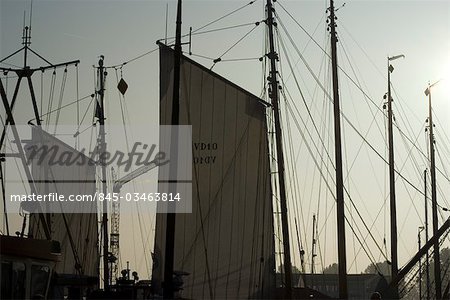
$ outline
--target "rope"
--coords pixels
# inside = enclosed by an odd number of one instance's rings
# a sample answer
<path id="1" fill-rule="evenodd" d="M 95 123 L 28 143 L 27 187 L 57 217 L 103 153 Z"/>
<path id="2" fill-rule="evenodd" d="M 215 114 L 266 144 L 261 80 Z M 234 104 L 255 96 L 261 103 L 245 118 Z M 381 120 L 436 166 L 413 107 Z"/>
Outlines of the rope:
<path id="1" fill-rule="evenodd" d="M 43 104 L 44 92 L 43 81 L 43 77 L 44 71 L 41 71 L 40 89 L 40 111 L 42 114 L 43 110 Z"/>
<path id="2" fill-rule="evenodd" d="M 79 99 L 79 74 L 78 63 L 76 66 L 76 98 Z M 76 112 L 77 118 L 77 131 L 80 125 L 80 111 L 79 102 L 77 102 L 76 110 L 78 111 Z M 79 143 L 79 137 L 77 137 L 76 142 L 76 149 L 80 146 Z"/>
<path id="3" fill-rule="evenodd" d="M 346 188 L 346 193 L 349 198 L 350 198 L 351 202 L 351 203 L 355 208 L 358 214 L 358 215 L 367 231 L 368 231 L 373 240 L 379 249 L 382 254 L 383 252 L 373 236 L 363 218 L 359 212 L 348 192 Z M 327 92 L 323 86 L 305 61 L 305 65 L 307 66 L 311 73 L 313 75 L 317 82 L 321 87 L 323 91 L 327 94 L 329 99 L 331 99 L 331 97 Z M 350 121 L 346 118 L 344 114 L 341 112 L 341 113 L 344 118 L 361 137 L 363 137 Z M 313 158 L 313 159 L 316 164 L 317 167 L 318 165 L 310 149 L 310 153 Z M 330 187 L 328 183 L 327 182 L 327 186 L 332 194 L 332 190 Z M 299 127 L 299 131 L 303 138 L 304 138 L 304 136 Z M 297 52 L 299 52 L 297 47 L 295 45 L 291 39 L 292 44 L 296 47 Z M 351 228 L 351 225 L 347 218 L 346 218 L 349 225 Z M 284 28 L 283 23 L 279 22 L 282 27 Z M 322 175 L 323 178 L 325 178 L 322 172 L 323 171 L 320 171 Z M 319 137 L 323 145 L 323 142 L 320 137 L 320 134 Z M 363 138 L 366 142 L 367 144 L 367 139 Z M 331 160 L 331 159 L 328 154 L 329 159 Z M 317 132 L 317 128 L 315 127 L 315 128 Z M 290 37 L 289 34 L 288 37 Z M 301 55 L 300 52 L 299 55 Z"/>
<path id="4" fill-rule="evenodd" d="M 211 71 L 215 65 L 222 60 L 221 58 L 225 55 L 237 45 L 243 40 L 258 27 L 260 23 L 258 22 L 256 22 L 254 27 L 237 41 L 216 59 L 212 62 L 214 62 L 210 69 Z"/>
<path id="5" fill-rule="evenodd" d="M 252 4 L 258 0 L 254 0 L 232 11 L 217 19 L 212 21 L 193 31 L 192 32 L 192 33 L 196 33 L 196 32 L 209 26 L 239 11 Z M 174 39 L 174 37 L 173 37 L 169 39 Z M 188 36 L 186 35 L 185 35 L 183 36 Z"/>
<path id="6" fill-rule="evenodd" d="M 50 85 L 49 98 L 48 104 L 47 111 L 51 111 L 52 110 L 54 94 L 55 89 L 56 75 L 56 69 L 55 69 L 52 74 L 51 83 Z M 46 121 L 46 126 L 49 126 L 50 120 L 50 118 L 47 118 Z"/>
<path id="7" fill-rule="evenodd" d="M 64 105 L 59 108 L 52 110 L 46 113 L 39 116 L 39 117 L 43 117 L 51 114 L 59 110 L 61 110 L 65 108 L 74 104 L 76 104 L 90 97 L 93 97 L 93 95 L 89 95 L 82 98 L 78 99 L 74 101 Z M 34 118 L 29 121 L 33 121 L 36 119 Z"/>
<path id="8" fill-rule="evenodd" d="M 253 25 L 257 22 L 249 22 L 251 23 L 247 23 L 231 26 L 230 26 L 219 28 L 209 30 L 195 33 L 191 33 L 192 36 L 197 35 L 205 34 L 210 33 L 221 31 L 238 28 L 248 26 Z"/>
<path id="9" fill-rule="evenodd" d="M 154 49 L 153 49 L 138 56 L 122 63 L 117 65 L 114 65 L 109 67 L 105 67 L 105 69 L 112 68 L 122 67 L 123 66 L 130 63 L 131 62 L 133 62 L 139 59 L 156 51 L 160 48 L 158 47 Z"/>
<path id="10" fill-rule="evenodd" d="M 60 109 L 62 104 L 65 88 L 65 86 L 67 78 L 67 68 L 65 68 L 62 79 L 60 92 L 58 104 L 58 109 L 56 115 L 55 125 L 54 134 L 56 134 L 56 126 L 57 126 L 59 122 L 60 112 L 61 111 Z"/>

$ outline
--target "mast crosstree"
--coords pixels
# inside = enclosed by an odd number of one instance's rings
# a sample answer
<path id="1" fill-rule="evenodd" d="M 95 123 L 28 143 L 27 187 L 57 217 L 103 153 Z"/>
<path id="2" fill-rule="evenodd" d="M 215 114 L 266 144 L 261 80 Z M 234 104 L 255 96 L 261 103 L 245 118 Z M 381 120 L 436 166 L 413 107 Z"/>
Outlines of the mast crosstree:
<path id="1" fill-rule="evenodd" d="M 30 170 L 25 159 L 25 153 L 20 140 L 19 135 L 15 127 L 16 123 L 13 112 L 18 96 L 22 80 L 25 79 L 27 82 L 36 123 L 40 128 L 41 122 L 40 113 L 38 107 L 32 79 L 33 74 L 37 71 L 43 72 L 49 69 L 57 70 L 57 68 L 64 67 L 66 68 L 71 65 L 77 66 L 80 61 L 76 60 L 66 62 L 57 64 L 53 64 L 29 47 L 31 43 L 31 26 L 24 26 L 22 40 L 23 47 L 2 59 L 0 61 L 2 63 L 22 52 L 23 52 L 23 68 L 0 67 L 0 70 L 6 75 L 10 72 L 14 72 L 18 77 L 11 100 L 9 101 L 1 78 L 0 80 L 0 91 L 2 102 L 6 112 L 6 119 L 0 139 L 0 152 L 3 147 L 5 140 L 8 126 L 12 126 L 12 130 L 17 148 L 21 159 L 24 170 L 32 192 L 36 194 L 36 190 Z M 29 61 L 29 51 L 48 64 L 37 68 L 31 68 L 28 63 Z M 39 214 L 39 218 L 46 238 L 50 241 L 51 235 L 50 224 L 43 214 Z M 5 158 L 5 154 L 1 153 L 0 156 Z"/>

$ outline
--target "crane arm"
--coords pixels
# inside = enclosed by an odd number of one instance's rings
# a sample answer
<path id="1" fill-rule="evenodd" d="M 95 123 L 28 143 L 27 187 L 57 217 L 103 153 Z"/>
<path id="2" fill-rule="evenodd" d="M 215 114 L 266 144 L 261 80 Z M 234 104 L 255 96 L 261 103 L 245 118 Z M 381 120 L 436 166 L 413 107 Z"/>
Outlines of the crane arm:
<path id="1" fill-rule="evenodd" d="M 120 178 L 114 182 L 113 191 L 115 192 L 119 192 L 122 186 L 132 180 L 140 176 L 157 167 L 158 165 L 157 161 L 153 160 L 148 164 L 144 165 Z"/>

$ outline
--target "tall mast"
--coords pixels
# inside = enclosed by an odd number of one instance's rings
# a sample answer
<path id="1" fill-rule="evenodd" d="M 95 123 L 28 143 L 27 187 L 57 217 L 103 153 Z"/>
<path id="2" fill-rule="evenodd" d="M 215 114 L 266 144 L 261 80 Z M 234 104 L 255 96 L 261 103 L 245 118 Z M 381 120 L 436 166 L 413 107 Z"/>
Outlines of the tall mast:
<path id="1" fill-rule="evenodd" d="M 336 197 L 337 205 L 338 257 L 339 289 L 339 298 L 344 299 L 348 298 L 347 283 L 346 244 L 345 233 L 345 210 L 344 197 L 343 174 L 342 160 L 341 137 L 340 110 L 340 103 L 338 85 L 337 43 L 336 27 L 335 20 L 337 19 L 335 16 L 334 1 L 330 0 L 330 6 L 329 10 L 330 14 L 329 19 L 330 23 L 329 26 L 331 34 L 331 52 L 332 64 L 333 90 L 335 134 L 335 153 L 336 175 Z"/>
<path id="2" fill-rule="evenodd" d="M 102 191 L 103 195 L 107 195 L 106 172 L 106 165 L 104 160 L 105 156 L 103 153 L 106 153 L 106 141 L 104 106 L 104 92 L 105 88 L 104 86 L 105 80 L 104 57 L 100 56 L 98 63 L 98 67 L 97 72 L 99 83 L 98 91 L 97 92 L 99 96 L 99 100 L 97 104 L 97 116 L 99 120 L 100 129 L 99 130 L 99 145 L 100 161 L 102 176 Z M 110 277 L 108 261 L 109 258 L 108 219 L 107 205 L 108 201 L 103 201 L 102 225 L 103 233 L 103 253 L 104 287 L 105 291 L 109 291 L 110 283 Z"/>
<path id="3" fill-rule="evenodd" d="M 422 269 L 421 258 L 419 258 L 419 282 L 418 280 L 419 288 L 419 299 L 422 299 Z M 424 226 L 420 226 L 418 229 L 418 251 L 420 251 L 421 247 L 421 235 L 420 237 L 421 232 L 426 228 Z"/>
<path id="4" fill-rule="evenodd" d="M 396 206 L 395 178 L 394 146 L 393 137 L 393 116 L 392 107 L 391 86 L 390 74 L 392 73 L 394 69 L 390 62 L 390 61 L 405 56 L 401 55 L 396 55 L 398 56 L 388 57 L 388 89 L 387 93 L 388 115 L 388 132 L 389 154 L 389 169 L 390 191 L 390 211 L 391 233 L 391 274 L 392 278 L 397 277 L 398 273 L 397 229 Z M 394 298 L 398 298 L 398 286 L 394 286 L 393 293 L 391 296 Z"/>
<path id="5" fill-rule="evenodd" d="M 429 135 L 430 153 L 431 165 L 430 169 L 431 173 L 431 185 L 432 207 L 432 216 L 433 236 L 436 236 L 438 229 L 437 199 L 436 188 L 436 177 L 435 162 L 434 139 L 433 128 L 434 126 L 432 118 L 431 86 L 432 87 L 439 82 L 437 82 L 429 86 L 425 91 L 425 95 L 429 97 L 429 115 L 428 119 L 429 129 Z M 440 266 L 439 239 L 435 239 L 434 244 L 434 261 L 435 291 L 436 299 L 441 299 L 441 275 Z"/>
<path id="6" fill-rule="evenodd" d="M 428 234 L 428 213 L 427 184 L 427 171 L 425 168 L 424 173 L 424 183 L 425 213 L 425 243 L 428 242 L 429 237 Z M 427 295 L 426 299 L 428 300 L 430 299 L 429 282 L 430 284 L 429 271 L 429 251 L 427 251 L 426 254 L 426 284 L 427 290 L 426 295 Z"/>
<path id="7" fill-rule="evenodd" d="M 267 18 L 266 23 L 268 27 L 269 39 L 269 48 L 270 52 L 267 55 L 270 60 L 270 74 L 268 78 L 270 86 L 269 96 L 271 100 L 273 107 L 275 127 L 277 164 L 278 170 L 278 178 L 280 193 L 281 219 L 282 223 L 283 244 L 284 262 L 285 285 L 286 291 L 285 297 L 290 299 L 291 295 L 292 282 L 291 280 L 292 274 L 289 232 L 287 212 L 287 201 L 285 185 L 284 162 L 280 116 L 279 103 L 279 95 L 278 74 L 277 67 L 278 55 L 275 50 L 274 33 L 274 28 L 275 24 L 273 14 L 274 9 L 271 0 L 267 0 L 266 10 L 267 12 Z"/>
<path id="8" fill-rule="evenodd" d="M 173 282 L 174 253 L 175 241 L 175 212 L 167 212 L 165 239 L 165 251 L 164 280 L 163 295 L 165 299 L 172 299 L 174 295 Z M 174 57 L 174 70 L 173 91 L 172 114 L 171 125 L 174 126 L 179 125 L 179 107 L 180 97 L 179 93 L 180 81 L 180 70 L 182 50 L 181 45 L 182 1 L 178 0 L 177 6 L 176 35 Z M 172 136 L 171 140 L 173 143 L 174 139 Z M 174 148 L 172 144 L 170 148 Z M 171 173 L 173 167 L 171 165 Z"/>

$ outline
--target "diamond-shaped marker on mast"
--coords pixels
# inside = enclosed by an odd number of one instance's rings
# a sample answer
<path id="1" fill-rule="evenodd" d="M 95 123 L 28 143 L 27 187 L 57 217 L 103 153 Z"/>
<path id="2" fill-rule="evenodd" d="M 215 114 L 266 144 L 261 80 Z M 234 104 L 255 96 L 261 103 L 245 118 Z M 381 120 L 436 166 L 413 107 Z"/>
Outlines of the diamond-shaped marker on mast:
<path id="1" fill-rule="evenodd" d="M 128 88 L 128 85 L 123 78 L 121 78 L 117 86 L 118 90 L 120 91 L 122 95 L 124 95 Z"/>

